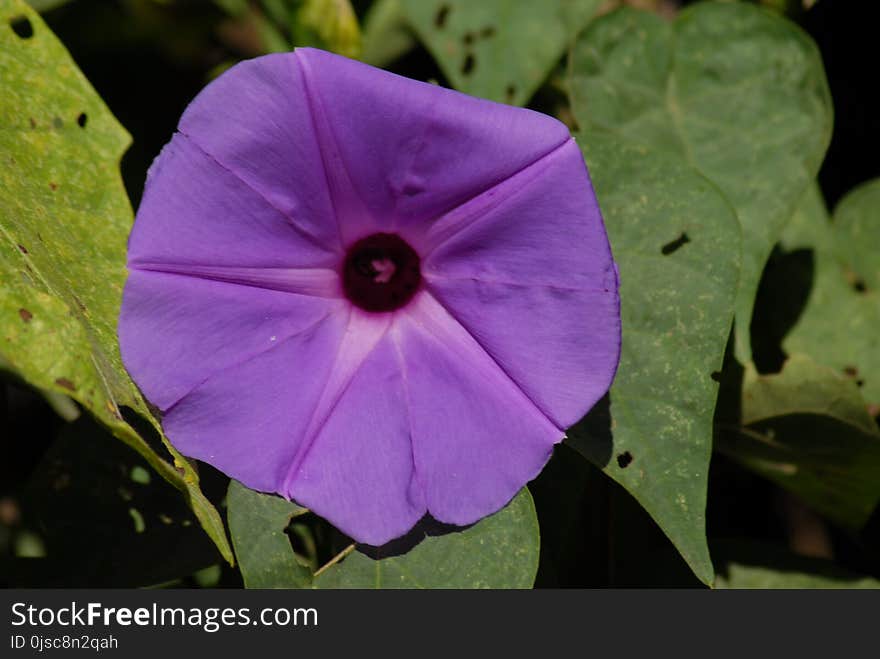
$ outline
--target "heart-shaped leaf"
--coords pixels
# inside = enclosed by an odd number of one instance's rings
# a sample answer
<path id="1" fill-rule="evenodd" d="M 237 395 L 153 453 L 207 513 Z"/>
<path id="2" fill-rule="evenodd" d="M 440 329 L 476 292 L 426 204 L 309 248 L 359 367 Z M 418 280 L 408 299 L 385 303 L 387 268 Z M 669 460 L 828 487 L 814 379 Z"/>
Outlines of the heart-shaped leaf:
<path id="1" fill-rule="evenodd" d="M 627 489 L 653 517 L 701 580 L 711 584 L 713 571 L 706 542 L 705 517 L 708 472 L 712 443 L 712 420 L 719 385 L 712 379 L 720 369 L 731 323 L 739 270 L 739 229 L 734 212 L 717 188 L 678 158 L 595 132 L 579 137 L 591 173 L 619 270 L 623 342 L 619 368 L 610 393 L 610 409 L 599 404 L 583 422 L 569 430 L 569 443 Z"/>
<path id="2" fill-rule="evenodd" d="M 794 24 L 779 16 L 748 4 L 704 2 L 682 12 L 672 24 L 653 14 L 624 8 L 592 23 L 577 41 L 570 58 L 570 87 L 574 113 L 581 128 L 598 127 L 611 131 L 627 141 L 669 151 L 692 165 L 722 190 L 735 208 L 743 231 L 743 265 L 736 310 L 736 355 L 744 363 L 750 359 L 749 330 L 758 283 L 767 258 L 820 165 L 830 139 L 832 123 L 831 100 L 820 55 L 813 41 Z"/>

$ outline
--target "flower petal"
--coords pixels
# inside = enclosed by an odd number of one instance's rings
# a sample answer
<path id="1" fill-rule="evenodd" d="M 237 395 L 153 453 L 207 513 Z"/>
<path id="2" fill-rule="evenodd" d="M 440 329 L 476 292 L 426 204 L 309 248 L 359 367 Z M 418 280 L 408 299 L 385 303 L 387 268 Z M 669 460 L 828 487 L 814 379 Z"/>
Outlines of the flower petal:
<path id="1" fill-rule="evenodd" d="M 486 351 L 555 424 L 562 428 L 568 428 L 581 419 L 608 390 L 616 370 L 620 347 L 619 300 L 614 287 L 607 291 L 583 291 L 542 286 L 525 286 L 482 282 L 478 280 L 436 280 L 431 281 L 430 290 Z"/>
<path id="2" fill-rule="evenodd" d="M 621 336 L 617 274 L 601 218 L 579 150 L 572 141 L 555 152 L 525 184 L 513 182 L 518 191 L 497 204 L 493 199 L 474 200 L 475 209 L 459 208 L 442 221 L 455 229 L 429 257 L 424 268 L 428 289 L 527 394 L 559 426 L 566 429 L 580 419 L 610 387 L 618 364 Z"/>
<path id="3" fill-rule="evenodd" d="M 403 379 L 395 348 L 387 331 L 391 314 L 365 314 L 353 309 L 354 322 L 350 324 L 331 380 L 318 407 L 311 443 L 304 448 L 292 470 L 286 495 L 326 518 L 341 530 L 360 542 L 378 546 L 404 534 L 426 513 L 425 502 L 414 469 Z"/>
<path id="4" fill-rule="evenodd" d="M 538 474 L 551 455 L 553 446 L 565 436 L 509 378 L 498 365 L 430 295 L 422 293 L 402 316 L 392 331 L 406 365 L 405 380 L 417 478 L 424 491 L 429 512 L 439 521 L 466 526 L 500 509 L 530 480 Z"/>
<path id="5" fill-rule="evenodd" d="M 423 259 L 425 274 L 522 284 L 537 284 L 580 289 L 604 289 L 606 274 L 613 265 L 611 250 L 598 205 L 580 150 L 574 140 L 569 140 L 540 161 L 483 195 L 478 196 L 444 216 L 431 228 L 430 239 L 432 251 Z"/>
<path id="6" fill-rule="evenodd" d="M 119 325 L 120 348 L 126 368 L 137 376 L 137 383 L 148 399 L 161 409 L 166 409 L 214 373 L 268 350 L 289 337 L 315 324 L 334 310 L 344 305 L 341 301 L 211 281 L 173 274 L 133 270 L 126 283 Z"/>
<path id="7" fill-rule="evenodd" d="M 179 123 L 179 130 L 230 172 L 256 191 L 287 216 L 304 232 L 313 236 L 319 243 L 330 246 L 339 244 L 333 206 L 327 187 L 321 153 L 318 147 L 308 99 L 295 55 L 288 53 L 265 56 L 240 63 L 209 84 L 188 107 Z"/>
<path id="8" fill-rule="evenodd" d="M 295 228 L 289 219 L 184 136 L 177 134 L 163 150 L 153 166 L 129 241 L 129 265 L 143 267 L 166 265 L 231 266 L 278 268 L 336 267 L 340 258 L 331 245 L 326 248 Z"/>
<path id="9" fill-rule="evenodd" d="M 281 493 L 314 510 L 360 542 L 379 545 L 407 533 L 427 510 L 443 522 L 466 525 L 498 510 L 540 471 L 569 426 L 608 389 L 616 367 L 620 344 L 617 273 L 583 160 L 564 125 L 547 116 L 478 99 L 400 77 L 320 51 L 299 48 L 296 53 L 266 57 L 240 65 L 211 84 L 187 109 L 176 135 L 153 165 L 129 245 L 129 268 L 119 329 L 123 359 L 148 398 L 164 410 L 163 424 L 172 442 L 185 454 L 210 463 L 251 488 Z M 392 313 L 367 313 L 342 298 L 338 271 L 345 247 L 375 232 L 397 232 L 421 255 L 425 286 L 408 305 Z"/>
<path id="10" fill-rule="evenodd" d="M 418 239 L 428 222 L 541 158 L 569 138 L 568 128 L 553 118 L 532 111 L 498 104 L 388 73 L 351 60 L 314 49 L 302 48 L 296 50 L 317 112 L 325 119 L 317 126 L 324 142 L 337 149 L 340 157 L 327 165 L 344 167 L 356 191 L 364 203 L 373 224 L 363 223 L 363 232 L 398 230 L 418 248 Z M 343 223 L 353 218 L 340 218 Z"/>
<path id="11" fill-rule="evenodd" d="M 163 418 L 163 426 L 176 447 L 186 456 L 205 461 L 252 489 L 269 492 L 281 492 L 291 464 L 305 439 L 309 420 L 320 398 L 345 326 L 344 313 L 338 313 L 281 341 L 272 349 L 214 374 L 167 411 Z"/>

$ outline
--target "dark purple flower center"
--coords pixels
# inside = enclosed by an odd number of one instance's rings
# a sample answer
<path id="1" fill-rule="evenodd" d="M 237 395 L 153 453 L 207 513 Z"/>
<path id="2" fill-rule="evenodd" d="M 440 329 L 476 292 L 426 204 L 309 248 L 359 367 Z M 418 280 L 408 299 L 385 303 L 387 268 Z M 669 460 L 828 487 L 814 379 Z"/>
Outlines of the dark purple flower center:
<path id="1" fill-rule="evenodd" d="M 376 312 L 394 311 L 409 302 L 418 290 L 421 283 L 420 262 L 418 254 L 396 234 L 378 233 L 359 240 L 348 250 L 343 266 L 342 278 L 346 296 L 352 303 L 365 310 Z"/>

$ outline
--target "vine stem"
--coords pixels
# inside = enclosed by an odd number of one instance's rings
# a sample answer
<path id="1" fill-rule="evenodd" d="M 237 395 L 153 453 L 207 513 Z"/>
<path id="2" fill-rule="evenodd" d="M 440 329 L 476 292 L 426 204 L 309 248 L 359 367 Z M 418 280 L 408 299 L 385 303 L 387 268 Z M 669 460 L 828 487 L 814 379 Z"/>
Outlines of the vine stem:
<path id="1" fill-rule="evenodd" d="M 317 578 L 319 576 L 332 566 L 340 562 L 354 550 L 356 545 L 352 543 L 327 562 L 326 564 L 321 567 L 314 573 L 313 577 Z"/>

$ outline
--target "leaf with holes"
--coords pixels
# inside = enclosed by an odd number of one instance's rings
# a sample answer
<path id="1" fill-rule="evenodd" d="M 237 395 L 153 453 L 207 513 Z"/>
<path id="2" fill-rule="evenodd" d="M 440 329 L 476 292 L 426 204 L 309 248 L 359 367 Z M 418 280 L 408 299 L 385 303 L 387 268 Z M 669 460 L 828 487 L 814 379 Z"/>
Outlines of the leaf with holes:
<path id="1" fill-rule="evenodd" d="M 604 128 L 632 142 L 669 151 L 689 162 L 723 191 L 735 208 L 743 230 L 743 268 L 737 302 L 736 354 L 743 363 L 750 359 L 749 328 L 759 280 L 769 254 L 818 169 L 830 140 L 832 121 L 831 101 L 820 55 L 812 40 L 792 23 L 765 10 L 747 4 L 705 2 L 684 11 L 670 24 L 653 14 L 623 9 L 593 23 L 576 42 L 570 58 L 570 88 L 575 116 L 581 127 Z"/>
<path id="2" fill-rule="evenodd" d="M 139 452 L 167 481 L 185 493 L 199 520 L 225 557 L 232 557 L 219 514 L 201 492 L 194 468 L 165 442 L 174 459 L 173 465 L 158 455 L 122 417 L 120 407 L 131 408 L 158 426 L 121 364 L 116 337 L 116 325 L 125 273 L 126 240 L 132 220 L 132 211 L 119 175 L 119 161 L 130 140 L 40 17 L 21 0 L 0 0 L 0 62 L 4 92 L 0 100 L 0 159 L 0 353 L 7 365 L 31 385 L 70 396 L 102 421 L 117 437 Z"/>
<path id="3" fill-rule="evenodd" d="M 711 584 L 713 571 L 706 542 L 705 513 L 713 414 L 718 388 L 712 377 L 720 369 L 731 322 L 739 269 L 739 229 L 734 212 L 716 187 L 674 156 L 649 150 L 597 132 L 579 137 L 593 179 L 619 271 L 623 338 L 620 365 L 610 393 L 610 411 L 599 406 L 569 432 L 569 443 L 627 489 L 653 517 L 701 580 Z"/>
<path id="4" fill-rule="evenodd" d="M 306 509 L 277 496 L 255 492 L 233 480 L 230 484 L 227 497 L 228 517 L 230 533 L 241 573 L 246 588 L 308 588 L 312 582 L 312 571 L 297 560 L 286 532 L 291 519 L 306 513 Z"/>
<path id="5" fill-rule="evenodd" d="M 862 394 L 869 404 L 880 407 L 880 289 L 880 253 L 876 250 L 880 233 L 880 179 L 876 179 L 854 189 L 837 205 L 832 225 L 820 224 L 828 236 L 815 243 L 815 277 L 806 308 L 783 344 L 786 351 L 804 353 L 850 377 L 860 385 Z"/>
<path id="6" fill-rule="evenodd" d="M 742 398 L 742 427 L 723 426 L 719 430 L 716 447 L 719 451 L 748 468 L 790 490 L 818 512 L 845 528 L 858 531 L 865 525 L 880 500 L 880 431 L 870 414 L 856 384 L 828 368 L 817 364 L 807 357 L 795 354 L 786 363 L 780 374 L 759 376 L 751 365 L 745 371 Z"/>
<path id="7" fill-rule="evenodd" d="M 529 588 L 533 585 L 538 565 L 540 538 L 537 517 L 530 492 L 524 488 L 504 509 L 466 529 L 424 538 L 418 545 L 403 554 L 376 559 L 354 550 L 341 562 L 324 571 L 315 580 L 315 588 Z"/>
<path id="8" fill-rule="evenodd" d="M 509 104 L 522 105 L 527 102 L 560 59 L 576 34 L 591 18 L 601 3 L 597 0 L 543 0 L 539 2 L 524 2 L 520 0 L 402 0 L 406 16 L 454 88 L 470 94 Z"/>

